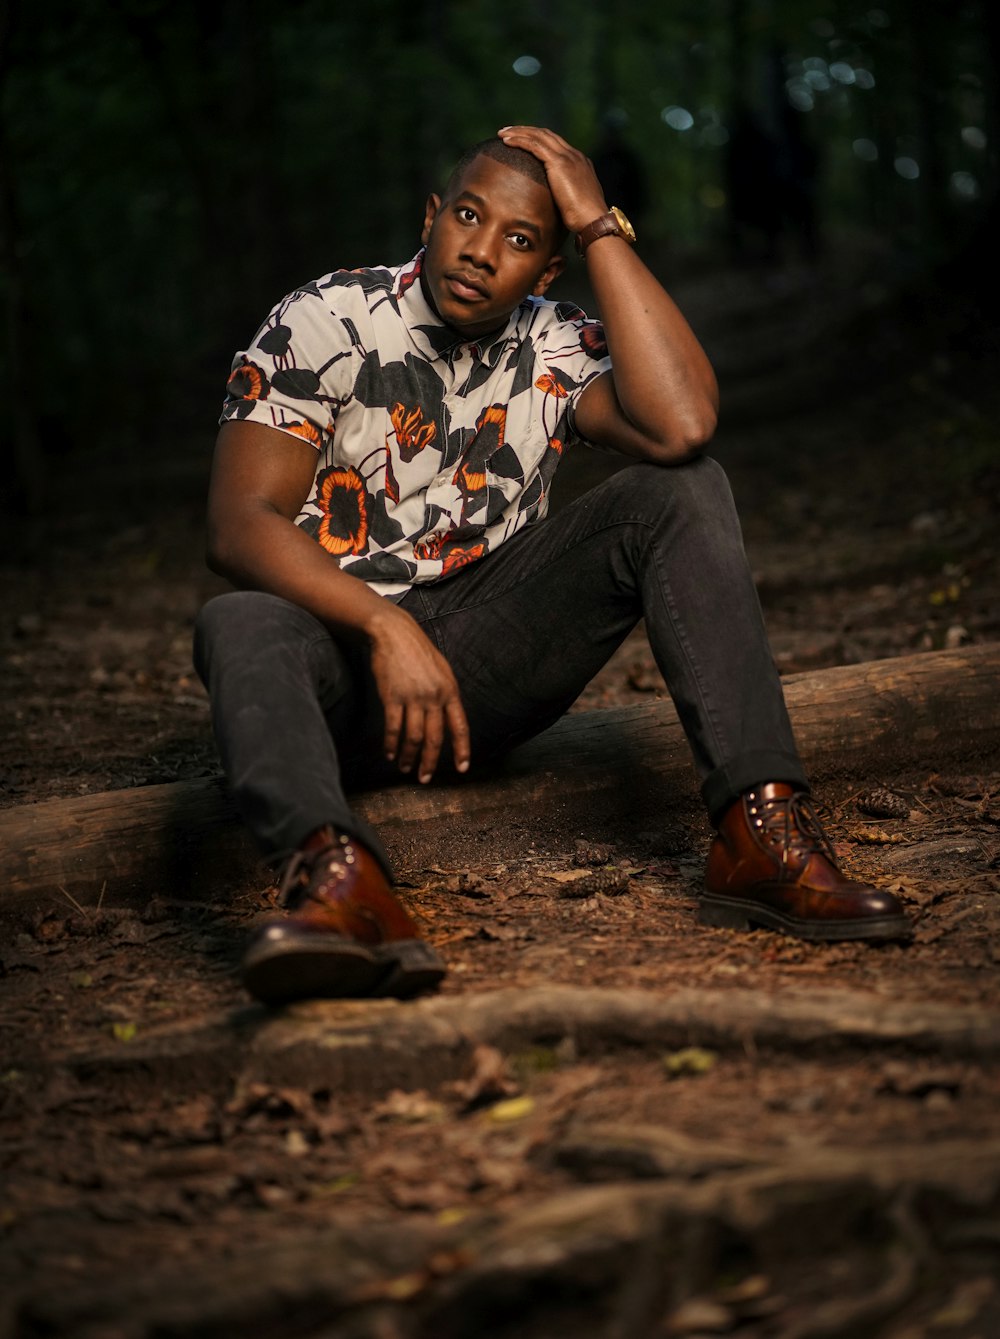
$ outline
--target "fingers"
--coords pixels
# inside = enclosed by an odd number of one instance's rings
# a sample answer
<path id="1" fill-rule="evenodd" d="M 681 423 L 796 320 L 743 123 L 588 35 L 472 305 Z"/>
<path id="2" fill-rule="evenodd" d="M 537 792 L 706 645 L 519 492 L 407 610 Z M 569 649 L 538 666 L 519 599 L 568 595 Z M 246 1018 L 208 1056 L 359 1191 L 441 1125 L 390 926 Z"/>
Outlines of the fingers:
<path id="1" fill-rule="evenodd" d="M 438 703 L 394 703 L 386 706 L 384 742 L 386 756 L 391 761 L 397 759 L 400 772 L 410 773 L 416 764 L 418 780 L 425 785 L 433 779 L 442 751 L 446 730 L 451 735 L 454 765 L 461 774 L 468 771 L 471 760 L 471 737 L 466 715 L 456 688 L 443 706 Z"/>
<path id="2" fill-rule="evenodd" d="M 405 727 L 403 731 L 398 761 L 399 770 L 408 774 L 411 770 L 424 742 L 426 714 L 423 706 L 416 702 L 408 702 L 405 708 L 404 717 Z"/>
<path id="3" fill-rule="evenodd" d="M 441 708 L 436 705 L 428 710 L 422 712 L 418 709 L 410 714 L 414 719 L 412 735 L 408 724 L 407 746 L 412 745 L 412 756 L 415 758 L 419 750 L 420 757 L 417 773 L 419 781 L 423 784 L 428 784 L 433 777 L 440 754 L 444 735 L 444 720 Z M 409 771 L 409 766 L 402 769 Z"/>
<path id="4" fill-rule="evenodd" d="M 415 768 L 422 784 L 431 781 L 440 758 L 446 732 L 451 733 L 456 770 L 466 772 L 470 762 L 470 733 L 458 685 L 449 664 L 409 615 L 393 608 L 380 620 L 372 640 L 371 668 L 384 712 L 383 744 L 386 757 L 407 774 Z"/>
<path id="5" fill-rule="evenodd" d="M 547 128 L 517 125 L 503 127 L 497 132 L 499 137 L 506 139 L 514 137 L 525 140 L 532 140 L 539 143 L 547 143 L 553 146 L 577 152 L 561 135 Z"/>
<path id="6" fill-rule="evenodd" d="M 556 133 L 545 128 L 525 126 L 510 126 L 499 130 L 498 135 L 505 143 L 533 154 L 545 167 L 549 187 L 564 222 L 570 231 L 577 231 L 608 210 L 602 188 L 592 164 L 584 154 Z"/>
<path id="7" fill-rule="evenodd" d="M 453 757 L 456 770 L 463 774 L 468 770 L 471 760 L 471 747 L 470 732 L 466 715 L 461 701 L 457 694 L 446 704 L 446 713 L 448 728 L 452 741 Z"/>
<path id="8" fill-rule="evenodd" d="M 511 126 L 498 132 L 498 136 L 506 142 L 529 151 L 548 166 L 557 162 L 562 162 L 569 166 L 590 166 L 590 161 L 587 156 L 557 133 L 546 128 L 523 126 Z"/>
<path id="9" fill-rule="evenodd" d="M 384 702 L 384 750 L 388 761 L 394 761 L 397 755 L 404 716 L 403 705 L 399 702 Z"/>

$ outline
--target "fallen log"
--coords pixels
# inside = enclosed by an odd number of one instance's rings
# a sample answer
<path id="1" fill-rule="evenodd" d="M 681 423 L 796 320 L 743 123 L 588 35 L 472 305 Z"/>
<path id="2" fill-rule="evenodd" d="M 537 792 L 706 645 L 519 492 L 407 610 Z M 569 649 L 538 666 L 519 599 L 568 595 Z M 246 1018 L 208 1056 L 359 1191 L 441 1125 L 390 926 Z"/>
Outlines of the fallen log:
<path id="1" fill-rule="evenodd" d="M 432 842 L 433 831 L 459 824 L 470 845 L 483 831 L 541 832 L 579 835 L 591 824 L 660 822 L 672 796 L 690 802 L 698 791 L 687 745 L 672 703 L 660 700 L 638 706 L 570 715 L 511 755 L 504 765 L 487 773 L 422 787 L 406 782 L 355 796 L 356 809 L 381 831 L 392 855 L 397 844 Z M 235 814 L 221 778 L 144 787 L 24 806 L 0 812 L 0 849 L 4 854 L 0 912 L 24 911 L 57 895 L 81 902 L 147 900 L 154 895 L 203 897 L 227 892 L 262 873 L 259 861 Z M 836 775 L 883 776 L 908 765 L 935 768 L 960 760 L 963 772 L 996 765 L 1000 752 L 1000 644 L 991 643 L 950 651 L 931 652 L 789 676 L 783 684 L 804 763 L 816 781 Z"/>
<path id="2" fill-rule="evenodd" d="M 692 1046 L 730 1054 L 784 1053 L 802 1060 L 826 1055 L 944 1057 L 995 1063 L 1000 1053 L 1000 1011 L 977 1005 L 944 1005 L 850 989 L 770 990 L 684 987 L 667 992 L 587 986 L 523 986 L 439 996 L 405 1004 L 387 1000 L 306 1001 L 278 1012 L 257 1007 L 145 1029 L 134 1041 L 60 1056 L 57 1063 L 88 1085 L 111 1087 L 122 1100 L 143 1102 L 150 1092 L 169 1092 L 177 1101 L 208 1092 L 223 1099 L 235 1087 L 325 1090 L 380 1100 L 392 1091 L 454 1082 L 471 1074 L 475 1049 L 484 1045 L 510 1055 L 569 1042 L 579 1058 L 623 1051 L 653 1055 Z M 17 1056 L 17 1068 L 48 1071 L 53 1061 Z"/>

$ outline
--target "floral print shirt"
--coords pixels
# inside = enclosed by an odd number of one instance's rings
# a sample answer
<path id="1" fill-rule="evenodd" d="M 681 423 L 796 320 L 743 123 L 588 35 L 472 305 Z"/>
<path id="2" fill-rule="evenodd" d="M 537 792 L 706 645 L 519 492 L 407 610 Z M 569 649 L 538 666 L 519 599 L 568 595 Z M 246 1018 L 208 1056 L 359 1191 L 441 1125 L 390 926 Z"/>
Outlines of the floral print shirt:
<path id="1" fill-rule="evenodd" d="M 562 455 L 575 439 L 573 412 L 583 388 L 611 367 L 602 327 L 573 304 L 529 297 L 513 312 L 505 329 L 484 343 L 465 340 L 431 311 L 419 282 L 423 252 L 405 266 L 334 272 L 289 294 L 274 308 L 249 347 L 234 358 L 221 420 L 246 419 L 304 438 L 317 448 L 315 483 L 296 521 L 350 573 L 364 580 L 379 594 L 398 598 L 413 584 L 437 580 L 482 557 L 547 510 L 549 484 Z"/>

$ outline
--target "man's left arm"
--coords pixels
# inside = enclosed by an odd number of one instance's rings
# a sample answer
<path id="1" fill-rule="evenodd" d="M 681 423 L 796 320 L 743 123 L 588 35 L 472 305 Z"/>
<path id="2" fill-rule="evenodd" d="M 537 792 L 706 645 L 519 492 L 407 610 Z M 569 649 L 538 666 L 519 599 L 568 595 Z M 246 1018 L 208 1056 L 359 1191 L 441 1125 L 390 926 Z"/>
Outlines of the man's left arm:
<path id="1" fill-rule="evenodd" d="M 695 455 L 710 441 L 716 427 L 718 396 L 716 380 L 707 356 L 676 305 L 626 240 L 613 234 L 591 243 L 585 254 L 590 282 L 596 298 L 614 370 L 593 380 L 583 391 L 575 409 L 575 428 L 587 441 L 662 464 L 678 463 Z M 505 142 L 533 153 L 544 164 L 553 198 L 572 237 L 610 209 L 590 159 L 547 128 L 506 127 L 498 133 Z"/>

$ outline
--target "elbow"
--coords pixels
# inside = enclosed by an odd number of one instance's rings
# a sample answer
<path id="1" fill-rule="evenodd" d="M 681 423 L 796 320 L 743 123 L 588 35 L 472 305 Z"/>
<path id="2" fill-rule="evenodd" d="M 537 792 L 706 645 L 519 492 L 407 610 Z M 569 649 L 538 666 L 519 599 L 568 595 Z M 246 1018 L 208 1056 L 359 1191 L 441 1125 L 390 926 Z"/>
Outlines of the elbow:
<path id="1" fill-rule="evenodd" d="M 210 571 L 230 581 L 234 581 L 238 565 L 235 552 L 235 546 L 231 536 L 227 535 L 225 527 L 215 524 L 210 521 L 207 532 L 205 550 L 205 562 Z"/>
<path id="2" fill-rule="evenodd" d="M 669 465 L 681 464 L 698 458 L 710 443 L 716 431 L 718 416 L 714 406 L 707 402 L 703 407 L 683 419 L 672 423 L 651 442 L 651 457 L 659 463 Z"/>

